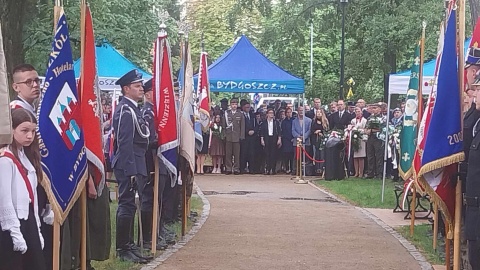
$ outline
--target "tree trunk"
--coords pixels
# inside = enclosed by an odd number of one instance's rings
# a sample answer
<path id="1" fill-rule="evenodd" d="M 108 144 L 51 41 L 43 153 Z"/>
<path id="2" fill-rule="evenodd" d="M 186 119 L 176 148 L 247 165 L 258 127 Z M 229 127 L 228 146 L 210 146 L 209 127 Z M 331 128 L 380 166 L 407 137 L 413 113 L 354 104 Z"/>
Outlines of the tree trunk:
<path id="1" fill-rule="evenodd" d="M 479 16 L 480 8 L 480 0 L 469 0 L 470 11 L 471 19 L 471 23 L 473 29 L 475 25 L 478 17 Z"/>
<path id="2" fill-rule="evenodd" d="M 24 55 L 22 38 L 24 22 L 24 18 L 26 7 L 28 0 L 0 0 L 0 20 L 2 28 L 4 47 L 6 58 L 6 63 L 8 74 L 9 82 L 12 82 L 11 74 L 13 69 L 15 66 L 24 62 Z"/>

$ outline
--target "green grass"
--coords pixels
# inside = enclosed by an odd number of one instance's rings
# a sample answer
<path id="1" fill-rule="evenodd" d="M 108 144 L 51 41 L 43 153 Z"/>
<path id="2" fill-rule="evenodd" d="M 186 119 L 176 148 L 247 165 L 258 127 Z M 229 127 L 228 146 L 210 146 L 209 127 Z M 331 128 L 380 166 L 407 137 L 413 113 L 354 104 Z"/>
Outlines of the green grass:
<path id="1" fill-rule="evenodd" d="M 381 201 L 382 181 L 379 179 L 348 178 L 340 181 L 334 181 L 316 180 L 314 183 L 354 205 L 366 208 L 371 208 L 394 209 L 396 204 L 394 189 L 395 182 L 389 179 L 386 179 L 385 190 L 385 195 L 383 204 Z"/>
<path id="2" fill-rule="evenodd" d="M 99 262 L 95 261 L 92 262 L 92 266 L 97 270 L 134 270 L 139 269 L 143 266 L 141 265 L 128 262 L 123 262 L 115 258 L 115 235 L 116 229 L 115 222 L 116 212 L 118 205 L 115 201 L 110 204 L 111 228 L 111 232 L 112 244 L 111 248 L 110 257 L 108 260 Z M 197 212 L 200 217 L 203 207 L 203 203 L 200 197 L 193 195 L 191 199 L 191 210 Z M 173 227 L 177 234 L 177 241 L 181 236 L 181 222 L 176 222 Z M 187 226 L 187 234 L 193 225 L 189 220 Z M 161 251 L 157 251 L 157 257 L 163 253 Z M 136 231 L 137 226 L 135 226 Z M 137 219 L 134 220 L 137 222 Z"/>
<path id="3" fill-rule="evenodd" d="M 445 261 L 441 255 L 433 249 L 433 240 L 432 236 L 427 235 L 430 233 L 431 235 L 431 225 L 426 224 L 424 225 L 416 225 L 414 231 L 413 237 L 410 236 L 410 226 L 404 226 L 396 228 L 399 233 L 414 245 L 415 245 L 431 264 L 444 265 Z M 439 245 L 437 241 L 437 249 Z"/>

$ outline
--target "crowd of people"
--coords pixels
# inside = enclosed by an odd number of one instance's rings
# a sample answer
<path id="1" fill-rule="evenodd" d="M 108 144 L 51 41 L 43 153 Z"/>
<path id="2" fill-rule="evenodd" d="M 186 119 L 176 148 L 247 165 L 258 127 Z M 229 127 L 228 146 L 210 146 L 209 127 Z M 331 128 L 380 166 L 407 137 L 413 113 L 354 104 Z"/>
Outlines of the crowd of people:
<path id="1" fill-rule="evenodd" d="M 312 107 L 307 105 L 294 108 L 293 104 L 276 100 L 273 105 L 261 104 L 255 111 L 249 100 L 232 98 L 229 105 L 227 99 L 221 99 L 220 104 L 211 109 L 211 124 L 209 129 L 203 131 L 203 148 L 197 153 L 196 174 L 203 174 L 206 169 L 205 162 L 207 154 L 212 157 L 211 173 L 239 174 L 273 174 L 281 173 L 296 175 L 297 139 L 301 139 L 306 158 L 306 174 L 324 176 L 327 180 L 342 179 L 346 176 L 373 178 L 381 178 L 383 174 L 384 152 L 385 141 L 389 142 L 387 174 L 398 180 L 397 164 L 398 160 L 395 142 L 381 136 L 387 125 L 387 114 L 390 113 L 389 126 L 401 127 L 404 110 L 404 104 L 399 108 L 389 110 L 386 103 L 367 104 L 362 98 L 356 102 L 340 100 L 331 102 L 327 107 L 322 106 L 321 98 L 314 98 Z"/>

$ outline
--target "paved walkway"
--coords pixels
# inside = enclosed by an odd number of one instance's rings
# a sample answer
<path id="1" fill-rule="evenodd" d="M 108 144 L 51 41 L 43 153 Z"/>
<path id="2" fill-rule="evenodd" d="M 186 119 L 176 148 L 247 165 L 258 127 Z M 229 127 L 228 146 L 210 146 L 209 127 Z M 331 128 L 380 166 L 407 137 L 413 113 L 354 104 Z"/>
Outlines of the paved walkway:
<path id="1" fill-rule="evenodd" d="M 359 210 L 351 206 L 339 203 L 318 190 L 308 185 L 296 185 L 286 176 L 236 176 L 208 175 L 196 177 L 196 182 L 205 194 L 211 204 L 210 216 L 202 228 L 190 242 L 156 269 L 161 270 L 217 269 L 221 270 L 236 269 L 254 270 L 333 269 L 337 270 L 358 269 L 420 269 L 419 264 L 393 236 Z"/>

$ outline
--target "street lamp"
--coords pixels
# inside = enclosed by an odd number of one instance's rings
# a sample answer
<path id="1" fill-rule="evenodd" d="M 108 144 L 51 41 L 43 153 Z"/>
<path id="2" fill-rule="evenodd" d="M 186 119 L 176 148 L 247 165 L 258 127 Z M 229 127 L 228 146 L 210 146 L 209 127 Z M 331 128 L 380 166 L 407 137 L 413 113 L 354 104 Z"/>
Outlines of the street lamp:
<path id="1" fill-rule="evenodd" d="M 340 0 L 340 4 L 342 9 L 342 33 L 341 48 L 340 77 L 340 82 L 339 99 L 343 99 L 344 95 L 344 63 L 345 43 L 345 8 L 348 3 L 348 0 Z"/>

